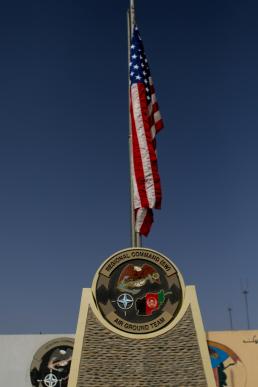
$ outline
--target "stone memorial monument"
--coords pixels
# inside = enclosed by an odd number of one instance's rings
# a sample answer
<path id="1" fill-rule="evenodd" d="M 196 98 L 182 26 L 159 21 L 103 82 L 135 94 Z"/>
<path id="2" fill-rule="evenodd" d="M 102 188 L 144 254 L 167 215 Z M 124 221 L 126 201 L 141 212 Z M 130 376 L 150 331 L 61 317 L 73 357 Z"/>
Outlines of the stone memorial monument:
<path id="1" fill-rule="evenodd" d="M 83 290 L 69 381 L 69 387 L 202 387 L 216 387 L 211 366 L 206 339 L 194 286 L 185 286 L 181 275 L 177 268 L 167 257 L 153 250 L 142 248 L 129 248 L 116 253 L 106 260 L 95 275 L 92 288 Z"/>

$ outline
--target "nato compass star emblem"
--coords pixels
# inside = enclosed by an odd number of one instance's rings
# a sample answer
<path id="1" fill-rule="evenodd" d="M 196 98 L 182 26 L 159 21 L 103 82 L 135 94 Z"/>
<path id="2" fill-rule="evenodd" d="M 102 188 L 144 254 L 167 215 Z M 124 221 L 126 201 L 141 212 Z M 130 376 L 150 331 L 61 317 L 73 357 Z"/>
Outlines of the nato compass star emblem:
<path id="1" fill-rule="evenodd" d="M 52 373 L 52 370 L 50 370 L 50 373 L 45 376 L 43 380 L 41 379 L 36 380 L 39 382 L 43 382 L 46 387 L 55 387 L 58 383 L 59 382 L 61 387 L 61 385 L 62 379 L 58 379 L 55 374 Z"/>
<path id="2" fill-rule="evenodd" d="M 47 374 L 44 379 L 44 384 L 48 387 L 55 387 L 57 385 L 58 381 L 57 377 L 51 372 L 52 373 Z"/>
<path id="3" fill-rule="evenodd" d="M 116 302 L 119 308 L 123 310 L 126 317 L 126 311 L 132 307 L 134 303 L 134 299 L 130 294 L 126 293 L 121 293 L 123 294 L 119 295 L 116 301 L 112 301 L 115 302 Z"/>

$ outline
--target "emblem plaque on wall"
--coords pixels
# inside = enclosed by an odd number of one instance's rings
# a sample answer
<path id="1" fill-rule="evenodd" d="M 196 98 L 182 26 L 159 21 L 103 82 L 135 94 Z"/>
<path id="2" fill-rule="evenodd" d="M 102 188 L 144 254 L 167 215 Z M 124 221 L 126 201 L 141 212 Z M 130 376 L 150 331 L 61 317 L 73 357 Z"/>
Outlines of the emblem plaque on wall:
<path id="1" fill-rule="evenodd" d="M 131 333 L 138 334 L 144 334 L 154 332 L 164 327 L 174 319 L 179 312 L 182 302 L 184 285 L 180 275 L 177 269 L 170 260 L 163 255 L 153 250 L 142 248 L 130 248 L 119 252 L 111 256 L 101 267 L 95 277 L 94 281 L 93 290 L 96 303 L 99 310 L 102 315 L 111 325 L 120 330 Z"/>
<path id="2" fill-rule="evenodd" d="M 74 340 L 69 338 L 60 338 L 49 341 L 45 344 L 38 350 L 34 356 L 31 366 L 30 376 L 32 385 L 36 387 L 67 387 L 68 383 L 69 376 L 72 356 Z"/>

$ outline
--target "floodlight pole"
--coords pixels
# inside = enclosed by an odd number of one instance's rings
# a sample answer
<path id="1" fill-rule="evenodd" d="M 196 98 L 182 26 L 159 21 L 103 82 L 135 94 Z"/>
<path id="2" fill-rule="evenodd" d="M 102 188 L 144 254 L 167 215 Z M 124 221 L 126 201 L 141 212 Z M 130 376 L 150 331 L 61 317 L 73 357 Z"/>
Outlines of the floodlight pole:
<path id="1" fill-rule="evenodd" d="M 129 111 L 129 152 L 130 174 L 130 205 L 131 209 L 130 213 L 131 223 L 131 247 L 141 247 L 141 238 L 139 233 L 135 231 L 135 220 L 134 197 L 134 193 L 133 170 L 133 166 L 132 143 L 132 130 L 131 126 L 130 105 L 130 61 L 131 43 L 131 39 L 135 22 L 135 7 L 134 0 L 130 0 L 130 6 L 127 12 L 128 37 L 128 89 Z"/>
<path id="2" fill-rule="evenodd" d="M 230 307 L 228 307 L 229 316 L 230 326 L 230 330 L 233 330 L 233 325 L 232 312 L 232 308 Z"/>
<path id="3" fill-rule="evenodd" d="M 248 293 L 249 293 L 247 289 L 246 289 L 242 291 L 244 292 L 243 293 L 245 301 L 246 314 L 247 322 L 247 328 L 249 331 L 250 327 L 250 322 L 249 313 L 248 298 Z"/>

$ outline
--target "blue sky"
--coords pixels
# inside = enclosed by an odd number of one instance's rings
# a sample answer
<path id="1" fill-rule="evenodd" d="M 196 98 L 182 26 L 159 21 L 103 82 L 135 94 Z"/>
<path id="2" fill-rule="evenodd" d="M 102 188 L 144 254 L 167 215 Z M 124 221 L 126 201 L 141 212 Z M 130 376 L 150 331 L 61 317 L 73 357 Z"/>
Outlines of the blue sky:
<path id="1" fill-rule="evenodd" d="M 96 271 L 104 259 L 116 251 L 130 246 L 129 214 L 127 48 L 126 1 L 99 2 L 67 1 L 12 0 L 1 5 L 0 24 L 0 107 L 0 256 L 1 260 L 0 283 L 0 333 L 58 333 L 75 331 L 82 287 L 89 287 Z M 248 279 L 251 328 L 258 327 L 257 294 L 258 212 L 257 151 L 258 53 L 257 49 L 258 27 L 256 18 L 258 7 L 256 2 L 220 0 L 210 3 L 202 0 L 179 2 L 164 1 L 160 2 L 137 0 L 136 5 L 138 23 L 149 60 L 165 128 L 158 136 L 158 157 L 164 197 L 162 210 L 155 213 L 155 221 L 150 236 L 144 239 L 143 246 L 158 250 L 172 259 L 181 271 L 187 284 L 195 284 L 206 330 L 229 329 L 228 306 L 232 308 L 234 326 L 238 329 L 247 328 L 242 290 Z"/>

